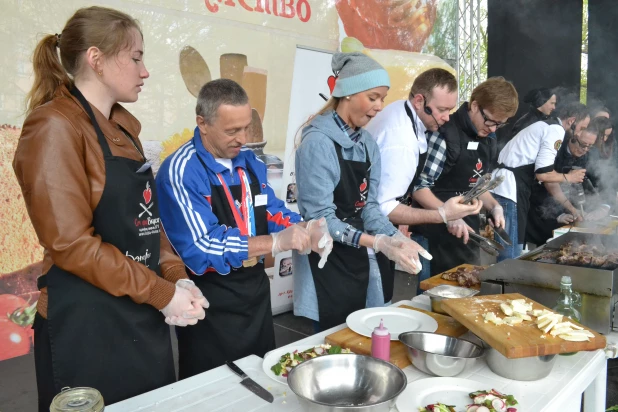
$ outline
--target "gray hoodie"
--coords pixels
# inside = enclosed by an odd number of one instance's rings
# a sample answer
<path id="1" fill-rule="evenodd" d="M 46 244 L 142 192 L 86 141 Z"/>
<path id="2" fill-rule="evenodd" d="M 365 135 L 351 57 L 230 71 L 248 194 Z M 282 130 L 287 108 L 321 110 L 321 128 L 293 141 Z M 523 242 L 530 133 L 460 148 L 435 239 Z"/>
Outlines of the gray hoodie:
<path id="1" fill-rule="evenodd" d="M 322 115 L 316 116 L 302 132 L 302 141 L 296 152 L 295 161 L 298 206 L 301 213 L 306 221 L 323 217 L 327 220 L 329 231 L 335 242 L 346 243 L 353 237 L 349 235 L 344 239 L 345 228 L 349 225 L 337 218 L 335 214 L 336 207 L 333 202 L 334 191 L 340 179 L 340 169 L 333 141 L 342 146 L 342 156 L 346 159 L 365 162 L 367 150 L 371 162 L 368 198 L 361 215 L 365 226 L 365 231 L 371 234 L 385 234 L 392 236 L 397 230 L 385 216 L 381 214 L 377 198 L 379 181 L 381 173 L 379 148 L 369 133 L 362 128 L 358 142 L 353 142 L 347 134 L 338 127 L 333 118 L 333 113 L 330 111 Z M 319 322 L 319 311 L 316 290 L 307 256 L 293 252 L 294 282 L 293 306 L 295 316 L 303 316 Z M 380 278 L 380 272 L 374 256 L 369 256 L 370 278 Z"/>
<path id="2" fill-rule="evenodd" d="M 393 235 L 397 230 L 385 216 L 381 213 L 377 199 L 379 181 L 381 173 L 380 155 L 378 145 L 366 130 L 361 129 L 361 136 L 357 142 L 352 141 L 346 132 L 342 131 L 333 119 L 333 113 L 330 111 L 322 115 L 316 116 L 307 127 L 303 129 L 301 143 L 296 152 L 295 159 L 295 170 L 297 189 L 297 199 L 300 212 L 305 221 L 326 217 L 329 231 L 335 242 L 347 243 L 343 237 L 344 231 L 348 223 L 343 222 L 336 217 L 335 212 L 336 208 L 333 199 L 334 191 L 340 179 L 340 169 L 333 141 L 342 146 L 342 158 L 357 161 L 365 161 L 367 150 L 371 161 L 369 189 L 367 201 L 361 215 L 365 226 L 365 232 L 372 234 L 382 234 Z"/>

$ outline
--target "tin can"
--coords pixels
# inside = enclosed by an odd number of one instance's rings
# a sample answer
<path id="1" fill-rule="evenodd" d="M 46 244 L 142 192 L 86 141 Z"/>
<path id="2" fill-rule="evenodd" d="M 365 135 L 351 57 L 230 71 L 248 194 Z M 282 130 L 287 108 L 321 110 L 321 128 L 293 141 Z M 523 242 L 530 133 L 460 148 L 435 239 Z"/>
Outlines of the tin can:
<path id="1" fill-rule="evenodd" d="M 50 412 L 103 412 L 105 408 L 103 398 L 100 392 L 94 388 L 84 387 L 71 388 L 67 387 L 62 389 L 61 393 L 55 396 L 50 406 Z"/>

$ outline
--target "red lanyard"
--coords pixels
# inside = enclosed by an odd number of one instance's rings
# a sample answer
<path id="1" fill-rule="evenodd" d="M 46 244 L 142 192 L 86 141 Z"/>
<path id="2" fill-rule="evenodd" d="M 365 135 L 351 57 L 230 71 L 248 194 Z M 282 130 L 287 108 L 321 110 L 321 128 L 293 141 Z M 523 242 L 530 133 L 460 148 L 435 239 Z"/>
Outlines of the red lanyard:
<path id="1" fill-rule="evenodd" d="M 242 168 L 237 168 L 238 173 L 242 190 L 241 200 L 241 208 L 239 210 L 225 181 L 221 174 L 216 174 L 225 192 L 228 202 L 230 206 L 236 223 L 242 235 L 249 236 L 249 227 L 250 221 L 246 218 L 249 216 L 246 184 L 245 183 L 246 178 L 245 173 Z"/>

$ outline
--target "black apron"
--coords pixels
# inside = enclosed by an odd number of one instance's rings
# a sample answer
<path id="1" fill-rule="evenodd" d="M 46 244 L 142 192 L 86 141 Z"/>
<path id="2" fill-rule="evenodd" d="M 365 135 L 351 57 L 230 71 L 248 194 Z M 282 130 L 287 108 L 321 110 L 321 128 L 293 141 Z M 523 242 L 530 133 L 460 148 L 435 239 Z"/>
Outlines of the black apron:
<path id="1" fill-rule="evenodd" d="M 187 270 L 189 277 L 200 289 L 210 304 L 205 319 L 193 326 L 176 328 L 179 356 L 179 378 L 184 379 L 217 367 L 223 365 L 227 361 L 233 361 L 254 354 L 261 357 L 267 352 L 275 348 L 275 339 L 272 315 L 269 280 L 262 262 L 258 262 L 255 266 L 233 269 L 226 276 L 210 270 L 199 277 Z M 211 207 L 220 224 L 235 228 L 238 227 L 232 212 L 233 205 L 229 204 L 223 186 L 211 184 Z M 256 236 L 269 235 L 266 216 L 266 205 L 254 207 Z M 254 173 L 249 169 L 245 169 L 249 176 L 251 195 L 255 205 L 255 196 L 261 194 L 260 184 Z M 242 182 L 228 187 L 235 201 L 242 202 Z M 198 157 L 204 168 L 208 170 L 205 163 Z"/>
<path id="2" fill-rule="evenodd" d="M 526 240 L 537 245 L 545 244 L 548 238 L 553 237 L 553 231 L 563 225 L 556 220 L 559 215 L 563 213 L 570 213 L 568 210 L 551 196 L 543 184 L 538 184 L 533 187 L 531 198 L 531 202 L 532 206 L 527 217 Z M 578 158 L 576 158 L 567 151 L 568 142 L 564 141 L 557 153 L 554 165 L 554 170 L 559 173 L 569 173 L 573 166 L 585 168 L 587 164 L 588 154 Z M 572 204 L 575 199 L 571 199 Z"/>
<path id="3" fill-rule="evenodd" d="M 491 168 L 492 156 L 492 149 L 488 137 L 475 139 L 460 131 L 460 152 L 456 164 L 449 170 L 442 173 L 432 189 L 437 198 L 444 202 L 451 198 L 462 194 L 474 187 L 479 177 L 486 173 Z M 480 251 L 479 246 L 471 242 L 464 244 L 462 239 L 457 238 L 449 233 L 446 225 L 440 225 L 433 225 L 427 230 L 425 235 L 429 241 L 429 249 L 434 258 L 431 262 L 431 276 L 436 275 L 464 263 L 480 265 Z M 475 232 L 479 233 L 480 220 L 478 215 L 469 215 L 463 219 Z M 469 142 L 478 142 L 477 150 L 467 150 Z"/>
<path id="4" fill-rule="evenodd" d="M 530 198 L 532 193 L 532 189 L 535 179 L 535 165 L 533 162 L 532 164 L 524 165 L 517 167 L 508 167 L 503 164 L 499 164 L 497 167 L 511 171 L 515 175 L 516 188 L 517 210 L 517 219 L 518 229 L 517 238 L 519 244 L 525 244 L 526 227 L 528 219 L 528 212 L 530 208 Z"/>
<path id="5" fill-rule="evenodd" d="M 65 271 L 54 265 L 46 274 L 38 279 L 39 289 L 47 287 L 48 295 L 47 331 L 49 335 L 55 392 L 59 392 L 64 387 L 93 387 L 100 391 L 106 406 L 176 382 L 169 327 L 164 321 L 164 316 L 155 308 L 147 304 L 137 304 L 127 296 L 116 297 Z M 90 117 L 104 155 L 105 167 L 105 184 L 102 196 L 93 214 L 92 226 L 95 235 L 160 275 L 159 261 L 160 247 L 159 211 L 154 177 L 150 168 L 140 174 L 136 172 L 145 163 L 113 155 L 90 106 L 78 89 L 74 87 L 71 92 L 80 102 Z M 41 410 L 48 410 L 51 399 L 45 401 L 47 409 L 40 403 Z M 39 392 L 48 392 L 49 388 L 39 388 Z"/>
<path id="6" fill-rule="evenodd" d="M 369 282 L 369 259 L 366 247 L 355 248 L 335 241 L 332 250 L 325 265 L 321 270 L 318 266 L 321 257 L 313 251 L 309 256 L 309 262 L 317 294 L 320 328 L 324 330 L 344 323 L 348 315 L 357 310 L 365 308 L 367 291 Z M 335 214 L 337 218 L 349 224 L 358 230 L 364 231 L 364 223 L 361 216 L 369 190 L 370 175 L 369 170 L 371 164 L 367 152 L 365 161 L 355 161 L 343 159 L 341 146 L 334 142 L 340 169 L 340 179 L 334 191 Z M 391 301 L 394 285 L 394 271 L 390 269 L 390 260 L 381 253 L 377 253 L 376 258 L 381 274 L 385 302 Z"/>

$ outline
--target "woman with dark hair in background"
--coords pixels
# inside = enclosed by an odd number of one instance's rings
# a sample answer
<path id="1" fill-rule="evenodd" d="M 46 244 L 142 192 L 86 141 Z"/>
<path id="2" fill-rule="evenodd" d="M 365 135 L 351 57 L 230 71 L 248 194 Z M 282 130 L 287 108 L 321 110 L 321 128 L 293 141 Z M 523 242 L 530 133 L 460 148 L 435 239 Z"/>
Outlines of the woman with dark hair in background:
<path id="1" fill-rule="evenodd" d="M 182 261 L 173 252 L 159 222 L 158 201 L 153 174 L 138 137 L 142 125 L 119 102 L 137 102 L 139 92 L 149 74 L 143 63 L 143 36 L 136 20 L 122 12 L 100 7 L 78 9 L 68 21 L 60 34 L 44 36 L 36 47 L 33 58 L 34 84 L 28 96 L 28 109 L 13 164 L 33 226 L 44 249 L 43 274 L 37 281 L 41 291 L 34 323 L 34 352 L 39 405 L 39 411 L 49 411 L 52 400 L 64 387 L 92 387 L 100 390 L 106 406 L 158 388 L 176 381 L 168 323 L 180 326 L 194 324 L 205 316 L 206 299 L 187 277 Z"/>
<path id="2" fill-rule="evenodd" d="M 511 131 L 511 136 L 513 137 L 518 134 L 521 130 L 538 121 L 548 119 L 556 107 L 557 99 L 556 94 L 547 88 L 540 88 L 529 91 L 524 97 L 524 102 L 530 105 L 530 110 L 516 121 Z"/>

